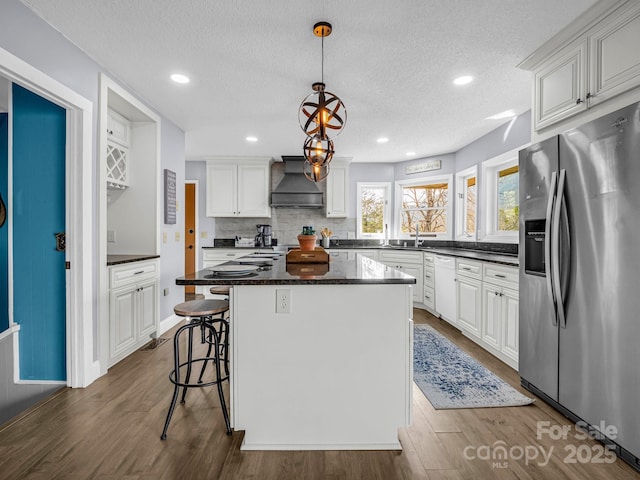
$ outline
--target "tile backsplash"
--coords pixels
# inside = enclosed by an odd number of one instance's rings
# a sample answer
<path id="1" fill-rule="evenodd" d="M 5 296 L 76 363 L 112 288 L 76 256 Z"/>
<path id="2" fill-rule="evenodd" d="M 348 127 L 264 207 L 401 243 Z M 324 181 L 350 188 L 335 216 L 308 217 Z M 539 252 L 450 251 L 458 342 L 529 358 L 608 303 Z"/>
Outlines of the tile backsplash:
<path id="1" fill-rule="evenodd" d="M 271 218 L 216 218 L 216 238 L 252 237 L 256 235 L 256 224 L 272 224 L 272 236 L 278 240 L 278 244 L 298 244 L 297 235 L 301 233 L 303 225 L 312 225 L 320 239 L 320 230 L 326 227 L 333 232 L 335 238 L 347 239 L 349 232 L 355 233 L 356 227 L 356 218 L 326 218 L 324 209 L 297 209 L 273 208 Z"/>

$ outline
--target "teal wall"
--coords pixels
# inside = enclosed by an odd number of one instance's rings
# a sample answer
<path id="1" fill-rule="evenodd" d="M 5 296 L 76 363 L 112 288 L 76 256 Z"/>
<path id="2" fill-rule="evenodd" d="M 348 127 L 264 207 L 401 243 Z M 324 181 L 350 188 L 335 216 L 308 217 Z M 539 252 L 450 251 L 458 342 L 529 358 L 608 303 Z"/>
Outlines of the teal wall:
<path id="1" fill-rule="evenodd" d="M 20 325 L 19 339 L 20 375 L 23 380 L 66 380 L 66 324 L 65 253 L 56 250 L 55 233 L 65 231 L 65 174 L 66 110 L 14 84 L 12 89 L 13 107 L 12 113 L 13 127 L 13 281 L 14 321 Z"/>
<path id="2" fill-rule="evenodd" d="M 4 331 L 9 328 L 8 307 L 8 228 L 7 223 L 0 228 L 0 332 Z M 8 151 L 8 113 L 0 113 L 0 194 L 6 206 L 8 199 L 7 193 Z"/>

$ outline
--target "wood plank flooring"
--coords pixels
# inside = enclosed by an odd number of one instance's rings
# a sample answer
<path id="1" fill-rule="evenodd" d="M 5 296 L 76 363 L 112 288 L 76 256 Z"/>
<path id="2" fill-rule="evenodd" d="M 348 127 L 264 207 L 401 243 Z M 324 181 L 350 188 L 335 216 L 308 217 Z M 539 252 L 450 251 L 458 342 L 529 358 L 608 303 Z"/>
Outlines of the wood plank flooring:
<path id="1" fill-rule="evenodd" d="M 156 349 L 139 351 L 113 367 L 108 373 L 86 389 L 66 389 L 0 428 L 0 479 L 261 479 L 450 479 L 569 479 L 639 479 L 640 475 L 619 459 L 612 463 L 596 463 L 595 453 L 600 447 L 596 441 L 576 439 L 574 425 L 538 399 L 533 405 L 524 407 L 448 410 L 434 410 L 418 388 L 414 388 L 413 425 L 398 432 L 403 448 L 402 452 L 366 451 L 243 452 L 239 449 L 243 436 L 241 430 L 227 437 L 217 396 L 212 389 L 194 389 L 188 392 L 186 405 L 178 405 L 165 442 L 159 439 L 173 389 L 167 378 L 172 365 L 172 342 L 165 342 Z M 421 310 L 415 310 L 415 322 L 430 324 L 522 392 L 516 372 L 484 351 L 447 324 Z M 550 426 L 566 426 L 572 429 L 566 439 L 538 438 L 537 425 L 538 421 L 548 421 Z M 480 459 L 492 448 L 503 444 L 510 453 L 505 460 Z M 534 448 L 539 456 L 529 461 L 518 457 L 527 450 L 532 457 Z M 552 452 L 546 464 L 542 457 L 543 453 Z M 582 456 L 569 456 L 572 450 L 581 452 Z"/>

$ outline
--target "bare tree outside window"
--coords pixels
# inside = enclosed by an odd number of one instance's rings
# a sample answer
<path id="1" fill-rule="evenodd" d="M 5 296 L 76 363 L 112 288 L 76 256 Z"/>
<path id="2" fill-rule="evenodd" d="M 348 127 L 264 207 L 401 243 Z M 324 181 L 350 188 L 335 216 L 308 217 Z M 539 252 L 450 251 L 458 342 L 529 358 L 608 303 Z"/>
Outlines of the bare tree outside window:
<path id="1" fill-rule="evenodd" d="M 468 235 L 475 234 L 476 230 L 476 177 L 472 177 L 466 180 L 466 196 L 465 219 L 465 231 Z"/>
<path id="2" fill-rule="evenodd" d="M 498 231 L 518 231 L 519 227 L 519 180 L 518 165 L 505 169 L 498 172 Z"/>
<path id="3" fill-rule="evenodd" d="M 384 233 L 384 218 L 385 192 L 385 188 L 362 188 L 361 193 L 362 225 L 362 233 L 367 234 L 380 234 Z"/>
<path id="4" fill-rule="evenodd" d="M 446 233 L 447 227 L 448 183 L 435 183 L 415 186 L 404 186 L 402 192 L 401 229 L 401 233 L 415 234 L 416 225 L 419 225 L 420 232 L 431 233 Z"/>

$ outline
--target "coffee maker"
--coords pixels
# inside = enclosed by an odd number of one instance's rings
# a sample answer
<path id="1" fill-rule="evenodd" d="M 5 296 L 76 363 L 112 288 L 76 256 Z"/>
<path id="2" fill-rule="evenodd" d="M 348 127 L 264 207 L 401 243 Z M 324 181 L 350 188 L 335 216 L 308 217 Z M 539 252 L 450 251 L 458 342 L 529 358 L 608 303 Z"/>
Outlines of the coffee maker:
<path id="1" fill-rule="evenodd" d="M 256 225 L 258 234 L 255 237 L 255 247 L 270 247 L 272 243 L 272 229 L 271 225 L 263 224 Z"/>

